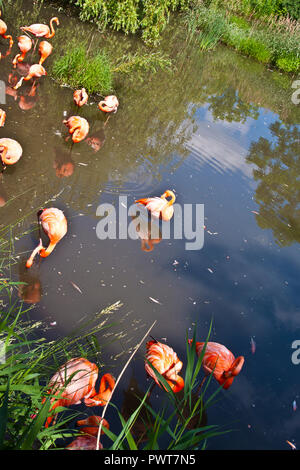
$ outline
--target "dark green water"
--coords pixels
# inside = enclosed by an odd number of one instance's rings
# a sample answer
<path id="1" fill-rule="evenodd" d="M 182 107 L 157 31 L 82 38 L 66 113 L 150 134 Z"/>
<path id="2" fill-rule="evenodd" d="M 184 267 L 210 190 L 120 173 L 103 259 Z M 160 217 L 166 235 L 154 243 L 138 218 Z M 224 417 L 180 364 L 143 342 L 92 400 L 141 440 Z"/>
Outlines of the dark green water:
<path id="1" fill-rule="evenodd" d="M 36 231 L 16 242 L 17 261 L 14 277 L 36 285 L 42 296 L 31 314 L 33 318 L 56 323 L 48 333 L 52 338 L 67 334 L 82 317 L 120 300 L 124 305 L 112 318 L 120 324 L 121 336 L 106 350 L 108 366 L 117 376 L 130 351 L 153 321 L 158 320 L 152 334 L 159 340 L 164 338 L 185 362 L 185 331 L 197 323 L 199 340 L 205 340 L 212 317 L 213 329 L 211 340 L 224 344 L 236 355 L 245 356 L 244 369 L 229 390 L 222 392 L 222 399 L 208 410 L 208 424 L 224 424 L 237 431 L 208 441 L 208 449 L 287 449 L 286 439 L 298 444 L 300 440 L 300 411 L 292 409 L 293 400 L 299 402 L 300 366 L 292 363 L 292 342 L 300 338 L 299 256 L 300 228 L 300 174 L 299 107 L 291 102 L 293 78 L 268 69 L 223 47 L 213 52 L 200 53 L 195 46 L 187 46 L 176 29 L 171 29 L 161 49 L 172 54 L 177 69 L 173 72 L 146 73 L 143 81 L 130 81 L 127 77 L 115 76 L 115 91 L 120 101 L 119 111 L 107 121 L 96 107 L 100 97 L 92 97 L 81 113 L 90 123 L 90 133 L 106 141 L 97 153 L 85 142 L 74 145 L 70 154 L 62 121 L 66 115 L 77 114 L 72 98 L 72 90 L 59 86 L 48 77 L 40 79 L 34 100 L 26 97 L 31 85 L 22 85 L 17 100 L 7 94 L 6 106 L 7 120 L 0 136 L 17 139 L 23 147 L 23 158 L 4 174 L 0 189 L 4 204 L 0 211 L 1 227 L 25 218 L 15 229 L 15 236 L 34 225 L 38 208 L 55 206 L 63 210 L 68 220 L 68 233 L 48 259 L 36 263 L 29 273 L 24 273 L 24 261 L 37 243 L 38 235 Z M 205 204 L 205 245 L 200 251 L 187 251 L 183 240 L 163 240 L 149 253 L 142 251 L 139 240 L 99 240 L 96 235 L 96 208 L 102 203 L 118 204 L 119 195 L 128 196 L 128 206 L 137 198 L 162 194 L 167 189 L 175 190 L 178 204 Z M 121 55 L 121 51 L 134 51 L 138 45 L 134 40 L 118 35 L 100 35 L 87 25 L 65 15 L 54 7 L 40 8 L 29 1 L 15 1 L 13 9 L 10 1 L 3 17 L 15 37 L 19 32 L 19 26 L 37 22 L 48 23 L 52 16 L 59 16 L 61 24 L 53 41 L 54 53 L 45 63 L 46 69 L 72 36 L 79 42 L 85 38 L 93 38 L 92 47 L 107 47 L 111 54 Z M 115 399 L 120 404 L 132 374 L 143 390 L 147 386 L 142 357 L 143 350 L 130 366 Z M 15 43 L 12 55 L 0 62 L 0 79 L 8 83 L 12 57 L 18 51 Z M 26 110 L 20 109 L 20 95 L 31 107 Z M 152 396 L 152 405 L 159 404 L 160 392 Z M 256 342 L 255 355 L 251 351 L 251 336 Z M 70 280 L 80 286 L 82 294 L 72 287 Z M 1 52 L 6 51 L 6 42 L 1 39 Z M 63 167 L 72 174 L 61 177 Z M 210 384 L 212 392 L 217 384 Z"/>

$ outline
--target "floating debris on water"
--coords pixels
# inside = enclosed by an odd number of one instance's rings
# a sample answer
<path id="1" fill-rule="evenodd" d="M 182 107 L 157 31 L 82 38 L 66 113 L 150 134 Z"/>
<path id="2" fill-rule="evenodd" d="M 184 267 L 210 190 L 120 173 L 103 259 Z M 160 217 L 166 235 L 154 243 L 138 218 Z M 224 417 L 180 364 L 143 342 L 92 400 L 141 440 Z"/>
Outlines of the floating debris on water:
<path id="1" fill-rule="evenodd" d="M 215 272 L 210 268 L 207 268 L 207 270 L 211 273 Z"/>
<path id="2" fill-rule="evenodd" d="M 252 354 L 254 354 L 256 350 L 256 343 L 252 337 L 251 336 L 250 342 L 251 346 L 251 350 Z"/>
<path id="3" fill-rule="evenodd" d="M 160 304 L 158 305 L 162 305 L 162 303 L 158 301 L 158 300 L 151 297 L 148 298 L 155 303 Z"/>
<path id="4" fill-rule="evenodd" d="M 292 405 L 293 407 L 293 411 L 296 411 L 297 409 L 297 407 L 296 400 L 294 400 Z"/>
<path id="5" fill-rule="evenodd" d="M 70 281 L 71 285 L 80 293 L 83 294 L 83 292 L 81 290 L 74 282 Z"/>
<path id="6" fill-rule="evenodd" d="M 293 450 L 296 450 L 297 449 L 295 445 L 289 441 L 287 439 L 286 442 L 290 445 Z"/>

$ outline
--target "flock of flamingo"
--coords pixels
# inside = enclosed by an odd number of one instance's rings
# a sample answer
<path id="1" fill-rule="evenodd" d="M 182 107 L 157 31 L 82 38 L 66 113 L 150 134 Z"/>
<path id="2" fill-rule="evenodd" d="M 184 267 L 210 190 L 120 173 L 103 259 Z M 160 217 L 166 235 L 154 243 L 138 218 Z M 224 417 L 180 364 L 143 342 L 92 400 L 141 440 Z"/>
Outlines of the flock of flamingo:
<path id="1" fill-rule="evenodd" d="M 82 402 L 88 407 L 103 406 L 110 401 L 115 385 L 115 378 L 109 373 L 102 375 L 98 394 L 95 387 L 98 377 L 98 366 L 84 358 L 73 358 L 63 365 L 50 380 L 47 393 L 51 395 L 51 414 L 46 421 L 45 426 L 49 427 L 55 418 L 52 412 L 60 406 L 69 406 L 78 404 Z M 184 387 L 184 380 L 179 374 L 183 366 L 176 353 L 171 347 L 154 339 L 146 343 L 146 352 L 145 369 L 148 376 L 152 378 L 159 387 L 163 388 L 160 383 L 154 370 L 158 371 L 165 379 L 174 393 L 180 392 Z M 244 363 L 244 356 L 236 357 L 223 345 L 215 342 L 207 342 L 202 362 L 205 377 L 211 373 L 223 389 L 228 389 L 232 384 L 234 379 L 240 372 Z M 32 266 L 35 256 L 47 257 L 51 254 L 56 245 L 67 233 L 67 219 L 60 209 L 51 207 L 40 210 L 37 215 L 39 230 L 40 225 L 50 240 L 48 247 L 44 249 L 40 233 L 39 243 L 26 262 L 27 269 Z M 99 424 L 102 419 L 102 426 L 109 428 L 107 421 L 98 416 L 94 415 L 86 419 L 77 421 L 83 434 L 69 445 L 67 449 L 95 449 Z M 154 218 L 161 219 L 167 221 L 173 218 L 175 197 L 173 191 L 167 190 L 159 197 L 153 197 L 140 199 L 134 202 L 145 206 Z M 24 81 L 35 79 L 47 74 L 42 64 L 52 52 L 52 45 L 46 41 L 42 41 L 39 47 L 40 59 L 39 63 L 30 66 L 29 73 L 15 84 L 14 88 L 18 89 Z M 22 155 L 22 146 L 13 139 L 0 139 L 0 155 L 3 166 L 15 164 Z M 85 139 L 89 131 L 89 124 L 85 118 L 78 116 L 72 116 L 63 122 L 67 127 L 74 143 L 78 143 Z M 52 23 L 60 24 L 57 17 L 51 19 L 50 25 L 36 24 L 21 28 L 25 33 L 29 33 L 37 39 L 42 38 L 50 39 L 56 34 Z M 32 48 L 33 42 L 30 37 L 23 35 L 18 38 L 18 44 L 20 51 L 13 60 L 13 67 L 22 62 L 28 52 Z M 116 113 L 119 103 L 116 96 L 112 95 L 107 97 L 98 104 L 100 110 L 107 113 Z M 84 88 L 73 93 L 74 101 L 79 108 L 88 102 L 88 94 Z M 9 54 L 13 44 L 12 36 L 6 35 L 7 27 L 3 20 L 0 20 L 0 35 L 5 39 L 9 39 L 9 49 L 5 56 Z M 206 343 L 196 341 L 196 352 L 199 357 Z M 6 116 L 4 111 L 0 109 L 0 125 L 4 126 Z"/>

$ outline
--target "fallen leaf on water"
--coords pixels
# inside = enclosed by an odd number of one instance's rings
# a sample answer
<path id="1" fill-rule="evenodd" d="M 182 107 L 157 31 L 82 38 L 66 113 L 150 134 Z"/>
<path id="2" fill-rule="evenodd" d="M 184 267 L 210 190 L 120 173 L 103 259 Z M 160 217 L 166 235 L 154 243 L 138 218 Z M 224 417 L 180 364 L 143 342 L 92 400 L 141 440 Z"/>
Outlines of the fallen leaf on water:
<path id="1" fill-rule="evenodd" d="M 251 336 L 251 340 L 250 341 L 252 354 L 254 354 L 256 350 L 256 344 L 253 338 Z"/>
<path id="2" fill-rule="evenodd" d="M 83 292 L 81 290 L 74 282 L 70 281 L 71 285 L 79 292 L 82 294 Z"/>
<path id="3" fill-rule="evenodd" d="M 286 440 L 286 442 L 290 445 L 293 450 L 296 450 L 296 446 L 292 443 L 290 441 Z"/>
<path id="4" fill-rule="evenodd" d="M 162 303 L 155 299 L 151 297 L 149 297 L 150 300 L 160 305 L 162 305 Z"/>

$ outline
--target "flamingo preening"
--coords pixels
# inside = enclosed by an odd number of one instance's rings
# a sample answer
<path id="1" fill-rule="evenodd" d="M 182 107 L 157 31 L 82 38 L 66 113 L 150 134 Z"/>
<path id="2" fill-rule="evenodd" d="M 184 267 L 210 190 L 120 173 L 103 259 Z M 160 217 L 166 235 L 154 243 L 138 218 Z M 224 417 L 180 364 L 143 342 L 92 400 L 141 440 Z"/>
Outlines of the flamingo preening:
<path id="1" fill-rule="evenodd" d="M 73 96 L 74 101 L 77 106 L 80 107 L 87 103 L 88 99 L 88 95 L 84 87 L 82 89 L 74 91 Z"/>
<path id="2" fill-rule="evenodd" d="M 68 120 L 64 120 L 63 123 L 67 126 L 72 137 L 73 142 L 76 143 L 80 142 L 85 139 L 89 131 L 89 125 L 87 120 L 86 119 L 79 116 L 71 116 Z"/>
<path id="3" fill-rule="evenodd" d="M 51 399 L 51 411 L 60 406 L 69 406 L 81 403 L 82 400 L 96 394 L 95 386 L 98 376 L 98 367 L 93 363 L 84 358 L 73 358 L 59 368 L 59 369 L 50 380 L 48 390 L 48 394 L 54 395 Z M 49 426 L 53 420 L 53 416 L 49 416 L 46 421 L 45 427 Z M 42 402 L 43 404 L 47 398 L 43 398 Z"/>
<path id="4" fill-rule="evenodd" d="M 41 257 L 46 257 L 50 255 L 58 242 L 66 235 L 67 231 L 67 220 L 63 213 L 60 209 L 54 208 L 48 208 L 42 210 L 38 212 L 38 219 L 41 224 L 44 231 L 49 237 L 50 242 L 46 250 L 42 244 L 42 240 L 40 239 L 39 245 L 34 249 L 30 257 L 26 263 L 26 267 L 29 268 L 32 266 L 34 258 L 38 252 Z"/>
<path id="5" fill-rule="evenodd" d="M 54 374 L 49 383 L 48 394 L 52 394 L 51 403 L 51 411 L 60 406 L 69 406 L 79 404 L 83 401 L 86 406 L 103 406 L 110 398 L 115 382 L 114 378 L 109 374 L 104 374 L 101 379 L 99 393 L 96 393 L 95 386 L 98 376 L 98 366 L 84 358 L 73 358 L 65 364 Z M 53 420 L 53 416 L 49 416 L 46 421 L 45 427 L 49 426 Z M 47 398 L 43 398 L 43 404 Z"/>
<path id="6" fill-rule="evenodd" d="M 13 67 L 16 68 L 18 62 L 23 62 L 27 53 L 29 52 L 32 47 L 32 41 L 29 37 L 25 35 L 22 35 L 18 37 L 18 46 L 21 52 L 21 54 L 17 54 L 13 60 Z"/>
<path id="7" fill-rule="evenodd" d="M 109 95 L 104 98 L 104 100 L 100 101 L 98 105 L 99 109 L 107 113 L 116 113 L 119 105 L 119 102 L 116 96 L 114 95 Z"/>
<path id="8" fill-rule="evenodd" d="M 42 76 L 47 75 L 47 73 L 43 66 L 39 64 L 32 64 L 34 65 L 30 66 L 29 72 L 27 76 L 21 78 L 17 84 L 14 87 L 15 90 L 19 88 L 22 84 L 23 80 L 28 81 L 33 78 L 39 78 Z"/>
<path id="9" fill-rule="evenodd" d="M 178 358 L 177 355 L 172 348 L 165 344 L 153 340 L 148 342 L 146 346 L 147 351 L 146 356 L 146 360 L 150 362 L 155 369 L 165 378 L 174 393 L 180 392 L 184 386 L 184 379 L 180 376 L 178 374 L 182 368 L 183 364 Z M 154 371 L 146 361 L 145 364 L 145 369 L 148 375 L 152 377 L 159 386 L 161 386 L 156 375 Z"/>
<path id="10" fill-rule="evenodd" d="M 9 55 L 11 51 L 11 49 L 13 45 L 13 39 L 11 35 L 6 35 L 7 30 L 7 26 L 5 22 L 1 19 L 0 20 L 0 35 L 5 39 L 9 39 L 9 48 L 5 56 Z M 0 10 L 0 17 L 1 15 L 2 14 Z M 0 53 L 0 57 L 1 59 L 1 55 Z"/>
<path id="11" fill-rule="evenodd" d="M 51 44 L 47 41 L 41 41 L 41 42 L 39 46 L 39 50 L 40 58 L 39 65 L 42 65 L 45 60 L 51 55 L 53 48 Z"/>
<path id="12" fill-rule="evenodd" d="M 244 357 L 240 356 L 236 358 L 224 345 L 214 342 L 207 342 L 202 362 L 205 373 L 208 375 L 212 373 L 214 377 L 217 381 L 224 389 L 228 389 L 232 384 L 234 379 L 240 372 L 244 363 Z M 201 355 L 205 342 L 196 342 L 196 351 L 198 356 Z M 193 340 L 189 340 L 190 345 Z"/>
<path id="13" fill-rule="evenodd" d="M 0 141 L 0 158 L 4 169 L 6 165 L 12 165 L 19 161 L 22 155 L 23 150 L 22 149 L 21 145 L 16 141 L 12 139 L 8 138 L 1 138 Z"/>
<path id="14" fill-rule="evenodd" d="M 27 32 L 31 34 L 37 38 L 43 37 L 47 39 L 50 39 L 54 37 L 55 33 L 54 27 L 53 25 L 54 21 L 58 27 L 59 21 L 57 17 L 53 17 L 50 21 L 50 27 L 44 24 L 33 24 L 27 27 L 21 27 L 21 31 Z"/>
<path id="15" fill-rule="evenodd" d="M 135 201 L 136 203 L 143 204 L 155 218 L 160 218 L 165 221 L 169 221 L 172 217 L 174 213 L 174 208 L 172 207 L 174 203 L 176 198 L 174 193 L 170 190 L 166 190 L 161 197 L 145 198 L 140 199 Z M 168 197 L 171 197 L 171 199 L 167 200 Z"/>

